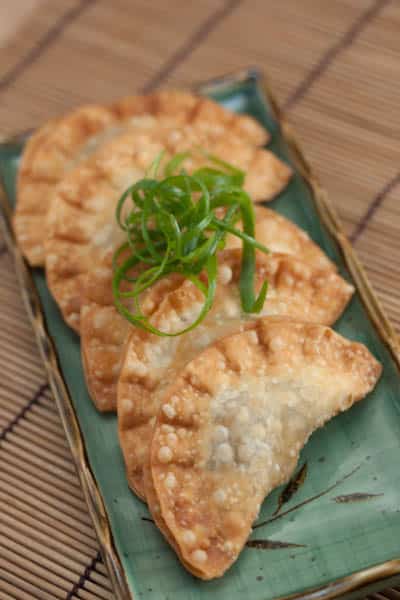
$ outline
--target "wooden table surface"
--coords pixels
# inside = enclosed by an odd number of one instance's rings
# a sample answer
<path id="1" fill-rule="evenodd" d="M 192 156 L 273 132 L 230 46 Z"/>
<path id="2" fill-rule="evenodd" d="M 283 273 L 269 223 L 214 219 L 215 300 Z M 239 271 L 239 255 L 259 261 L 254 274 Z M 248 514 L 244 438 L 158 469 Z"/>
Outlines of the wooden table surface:
<path id="1" fill-rule="evenodd" d="M 149 91 L 157 87 L 187 85 L 253 64 L 264 69 L 278 98 L 303 143 L 304 150 L 330 196 L 394 326 L 400 328 L 400 0 L 287 0 L 278 3 L 271 0 L 151 0 L 0 0 L 0 136 L 37 126 L 53 116 L 86 101 L 103 101 L 137 91 Z M 72 462 L 19 295 L 12 261 L 0 239 L 0 369 L 0 600 L 37 598 L 43 600 L 80 598 L 90 600 L 113 598 Z M 44 445 L 34 444 L 37 431 L 46 432 Z M 390 590 L 386 596 L 400 600 L 400 592 Z"/>

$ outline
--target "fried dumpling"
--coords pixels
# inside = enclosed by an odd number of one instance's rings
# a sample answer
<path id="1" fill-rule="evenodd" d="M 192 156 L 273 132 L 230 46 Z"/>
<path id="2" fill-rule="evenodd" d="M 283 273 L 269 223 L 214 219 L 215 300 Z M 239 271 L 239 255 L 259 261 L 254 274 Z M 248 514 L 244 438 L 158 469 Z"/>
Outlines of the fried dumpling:
<path id="1" fill-rule="evenodd" d="M 146 480 L 152 487 L 150 508 L 156 521 L 174 547 L 186 568 L 200 578 L 209 579 L 221 576 L 237 558 L 246 541 L 264 498 L 276 487 L 289 479 L 297 463 L 300 451 L 311 434 L 335 415 L 349 408 L 373 389 L 381 373 L 381 366 L 363 345 L 345 339 L 327 327 L 277 318 L 263 318 L 251 324 L 244 331 L 218 341 L 206 349 L 185 366 L 177 378 L 164 390 L 151 444 L 150 475 Z"/>
<path id="2" fill-rule="evenodd" d="M 130 324 L 117 310 L 114 304 L 112 289 L 112 258 L 110 254 L 97 267 L 90 272 L 83 283 L 81 317 L 81 353 L 87 387 L 91 398 L 100 412 L 116 411 L 117 399 L 117 385 L 126 342 L 132 329 Z M 142 312 L 150 318 L 166 295 L 182 283 L 182 278 L 169 276 L 151 287 L 141 300 Z"/>
<path id="3" fill-rule="evenodd" d="M 90 158 L 83 162 L 65 176 L 56 190 L 48 216 L 49 235 L 46 244 L 46 271 L 48 286 L 59 306 L 66 322 L 75 330 L 79 331 L 80 297 L 83 277 L 100 263 L 105 255 L 117 247 L 122 240 L 115 218 L 115 207 L 122 193 L 134 182 L 144 176 L 148 168 L 161 151 L 165 151 L 164 161 L 170 156 L 199 145 L 219 156 L 222 146 L 233 146 L 236 135 L 226 133 L 222 136 L 203 125 L 177 127 L 159 119 L 156 126 L 150 126 L 146 129 L 131 126 L 129 131 L 106 143 Z M 259 198 L 269 197 L 279 191 L 291 175 L 291 171 L 269 151 L 242 143 L 240 152 L 235 157 L 235 161 L 247 173 L 246 180 L 248 186 L 259 189 Z M 189 171 L 205 164 L 207 160 L 202 152 L 194 150 L 193 155 L 185 164 Z M 274 184 L 265 180 L 265 171 L 276 173 Z M 264 182 L 261 186 L 257 183 L 260 178 Z M 286 174 L 282 180 L 282 171 Z"/>
<path id="4" fill-rule="evenodd" d="M 104 261 L 86 275 L 82 288 L 81 301 L 82 305 L 80 320 L 82 357 L 84 361 L 86 378 L 91 397 L 99 410 L 104 411 L 116 410 L 116 390 L 125 343 L 131 329 L 127 322 L 115 309 L 112 293 L 112 278 L 111 257 L 107 257 Z M 255 236 L 258 241 L 267 246 L 271 252 L 283 252 L 304 260 L 311 267 L 320 270 L 335 271 L 335 266 L 315 243 L 311 241 L 307 234 L 293 223 L 275 212 L 262 206 L 255 206 L 256 225 Z M 159 285 L 156 290 L 149 293 L 147 305 L 151 302 L 154 306 L 148 317 L 160 303 Z M 239 239 L 228 235 L 226 248 L 235 248 L 240 247 Z M 170 285 L 165 281 L 165 285 Z"/>
<path id="5" fill-rule="evenodd" d="M 336 270 L 336 266 L 316 243 L 312 241 L 306 231 L 302 229 L 294 223 L 277 212 L 261 205 L 254 206 L 255 214 L 255 238 L 261 243 L 268 247 L 271 252 L 292 255 L 302 260 L 315 269 L 324 270 Z M 241 241 L 238 237 L 230 235 L 227 239 L 227 248 L 241 248 Z M 240 230 L 240 222 L 236 225 Z"/>
<path id="6" fill-rule="evenodd" d="M 125 459 L 128 480 L 133 490 L 143 499 L 143 467 L 147 458 L 153 423 L 158 411 L 162 391 L 175 377 L 180 368 L 214 340 L 240 329 L 248 320 L 260 316 L 242 313 L 238 288 L 241 254 L 238 248 L 222 253 L 219 266 L 219 278 L 216 297 L 212 308 L 202 323 L 189 333 L 175 337 L 161 337 L 133 328 L 126 348 L 119 381 L 117 402 L 120 443 Z M 353 287 L 333 271 L 316 270 L 295 257 L 279 254 L 261 255 L 257 257 L 257 286 L 258 290 L 266 278 L 270 284 L 262 315 L 282 315 L 318 323 L 333 324 L 344 309 L 353 292 Z M 177 289 L 167 294 L 151 318 L 152 325 L 163 331 L 174 333 L 195 320 L 203 301 L 202 295 L 193 283 L 186 279 Z"/>
<path id="7" fill-rule="evenodd" d="M 55 187 L 65 174 L 78 162 L 93 152 L 98 145 L 108 137 L 116 134 L 123 127 L 128 127 L 131 119 L 141 118 L 162 117 L 174 120 L 178 124 L 202 124 L 220 133 L 227 131 L 233 132 L 250 145 L 261 146 L 268 141 L 269 135 L 264 128 L 249 116 L 235 114 L 208 99 L 199 97 L 189 93 L 171 90 L 159 92 L 146 96 L 134 96 L 126 98 L 107 106 L 91 105 L 81 107 L 58 119 L 54 119 L 42 127 L 30 137 L 26 145 L 19 170 L 17 202 L 14 224 L 17 239 L 24 254 L 30 263 L 35 266 L 44 264 L 43 226 Z"/>

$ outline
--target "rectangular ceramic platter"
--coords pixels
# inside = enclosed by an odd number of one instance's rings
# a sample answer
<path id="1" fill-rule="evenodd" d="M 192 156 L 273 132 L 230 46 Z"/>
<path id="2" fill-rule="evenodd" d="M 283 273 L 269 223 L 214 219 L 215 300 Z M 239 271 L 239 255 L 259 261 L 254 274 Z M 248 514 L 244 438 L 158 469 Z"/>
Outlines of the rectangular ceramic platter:
<path id="1" fill-rule="evenodd" d="M 221 579 L 210 582 L 199 581 L 187 573 L 153 524 L 142 519 L 148 516 L 147 508 L 129 491 L 117 436 L 116 416 L 98 414 L 91 401 L 86 389 L 82 370 L 78 337 L 63 323 L 58 310 L 47 289 L 43 272 L 35 269 L 32 274 L 49 336 L 54 345 L 60 369 L 79 424 L 90 469 L 85 468 L 85 457 L 79 450 L 79 438 L 74 433 L 67 397 L 58 383 L 57 367 L 50 365 L 51 354 L 47 347 L 47 364 L 58 401 L 64 415 L 64 422 L 80 466 L 84 489 L 92 504 L 91 510 L 108 565 L 112 568 L 117 597 L 147 600 L 225 600 L 229 599 L 268 600 L 295 594 L 308 595 L 311 591 L 323 587 L 319 595 L 331 597 L 362 586 L 381 587 L 400 572 L 400 544 L 400 413 L 399 372 L 394 355 L 385 336 L 385 327 L 379 333 L 358 293 L 334 328 L 345 336 L 364 343 L 384 366 L 383 376 L 375 390 L 367 399 L 314 434 L 302 452 L 300 466 L 307 462 L 308 474 L 302 486 L 280 512 L 293 511 L 254 531 L 251 539 L 267 540 L 265 549 L 245 548 L 236 564 Z M 264 96 L 258 75 L 250 72 L 202 87 L 203 91 L 228 108 L 255 116 L 272 134 L 271 149 L 295 168 L 295 176 L 285 191 L 268 205 L 304 228 L 335 262 L 346 279 L 351 280 L 346 261 L 335 237 L 322 222 L 314 193 L 299 171 L 300 164 L 290 149 L 291 143 L 283 133 L 270 100 Z M 0 168 L 9 202 L 13 205 L 15 200 L 15 181 L 22 144 L 9 142 L 0 148 Z M 267 519 L 275 512 L 281 488 L 265 499 L 259 521 Z M 356 496 L 353 502 L 338 501 L 337 497 L 353 494 L 375 495 L 366 500 L 364 496 Z M 297 508 L 298 504 L 325 491 L 320 497 Z M 109 521 L 99 519 L 102 509 L 101 497 Z M 350 476 L 329 491 L 331 485 L 353 472 Z M 282 547 L 274 548 L 276 541 L 283 542 Z"/>

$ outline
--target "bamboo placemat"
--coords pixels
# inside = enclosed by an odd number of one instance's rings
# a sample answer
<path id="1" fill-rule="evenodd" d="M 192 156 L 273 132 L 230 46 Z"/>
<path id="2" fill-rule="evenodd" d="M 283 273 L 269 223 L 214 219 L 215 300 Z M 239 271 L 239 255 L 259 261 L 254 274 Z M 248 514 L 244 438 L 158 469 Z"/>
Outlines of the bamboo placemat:
<path id="1" fill-rule="evenodd" d="M 9 32 L 2 22 L 1 39 L 5 44 L 0 53 L 0 135 L 5 135 L 32 127 L 80 102 L 108 100 L 119 95 L 164 85 L 186 85 L 252 64 L 261 66 L 269 75 L 271 84 L 303 142 L 306 153 L 331 197 L 382 301 L 395 326 L 400 330 L 400 176 L 399 165 L 400 113 L 400 80 L 397 73 L 400 59 L 400 3 L 396 0 L 301 0 L 288 0 L 279 3 L 260 0 L 199 0 L 195 2 L 152 0 L 61 0 L 2 0 L 2 12 L 13 9 Z M 12 261 L 0 239 L 0 365 L 2 375 L 0 385 L 0 600 L 111 599 L 113 595 L 53 401 L 50 395 L 31 330 L 19 297 Z M 386 590 L 374 598 L 400 600 L 400 591 Z"/>

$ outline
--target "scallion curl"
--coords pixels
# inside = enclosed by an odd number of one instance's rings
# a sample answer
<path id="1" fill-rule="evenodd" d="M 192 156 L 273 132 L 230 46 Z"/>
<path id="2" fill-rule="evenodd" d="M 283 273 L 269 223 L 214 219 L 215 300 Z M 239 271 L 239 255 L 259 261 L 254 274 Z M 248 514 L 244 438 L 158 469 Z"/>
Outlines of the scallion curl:
<path id="1" fill-rule="evenodd" d="M 177 336 L 192 330 L 203 320 L 211 308 L 215 297 L 217 281 L 217 253 L 224 247 L 227 234 L 238 236 L 242 245 L 241 270 L 239 280 L 240 299 L 243 311 L 249 313 L 260 313 L 266 298 L 268 283 L 264 282 L 258 295 L 255 294 L 256 249 L 268 254 L 268 249 L 255 240 L 255 221 L 253 203 L 243 187 L 245 177 L 243 172 L 215 156 L 205 155 L 211 166 L 200 167 L 190 175 L 183 168 L 184 163 L 191 155 L 186 152 L 173 157 L 163 168 L 164 179 L 157 179 L 163 156 L 157 157 L 145 178 L 130 186 L 122 195 L 116 207 L 116 220 L 118 225 L 127 236 L 127 240 L 115 252 L 113 262 L 113 292 L 116 309 L 132 324 L 160 336 Z M 153 326 L 142 310 L 140 301 L 142 294 L 159 281 L 174 273 L 188 279 L 197 287 L 204 297 L 204 302 L 197 318 L 188 326 L 177 332 L 162 331 Z M 235 226 L 239 220 L 242 224 L 242 231 Z M 219 209 L 224 209 L 225 214 L 221 219 Z M 129 300 L 134 309 L 126 307 Z"/>

